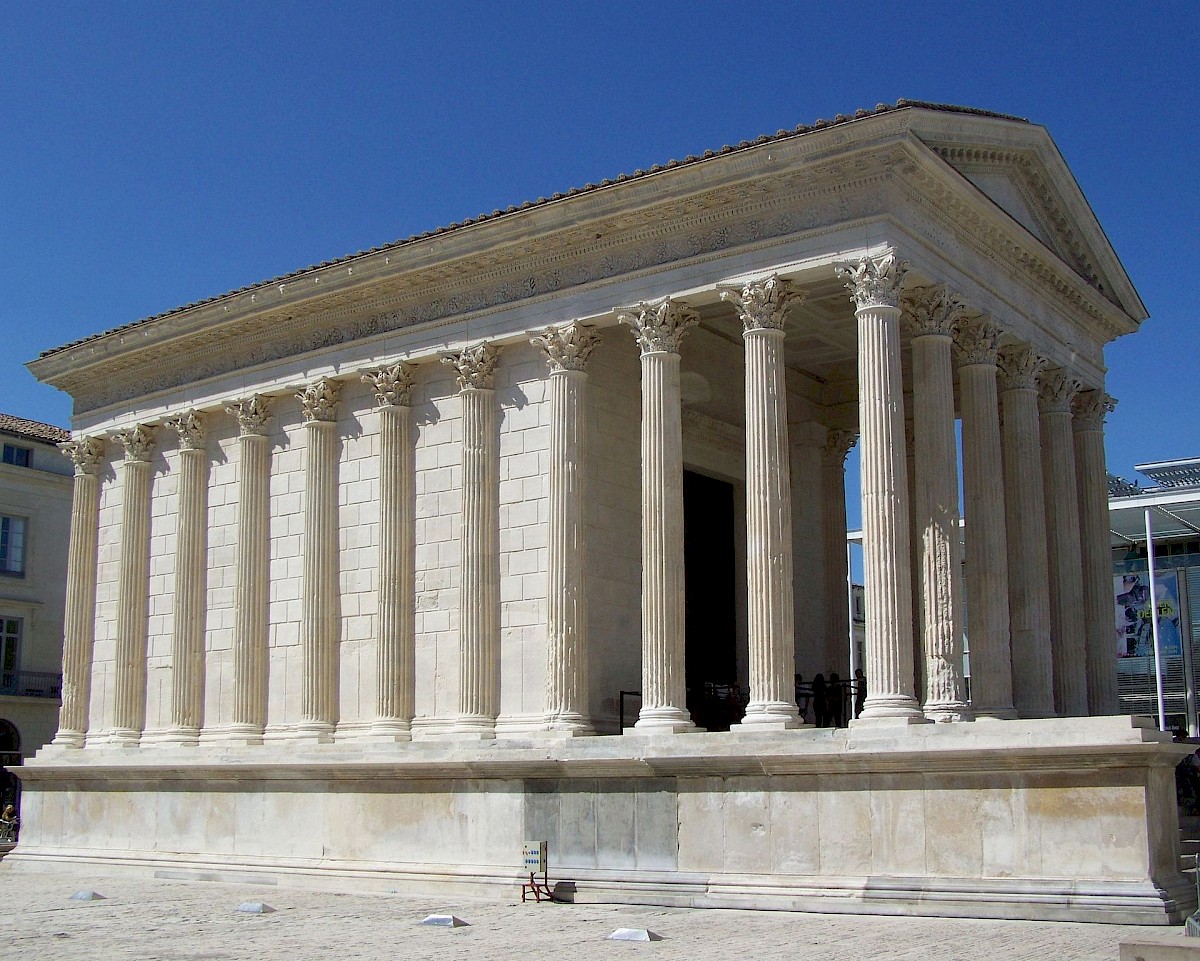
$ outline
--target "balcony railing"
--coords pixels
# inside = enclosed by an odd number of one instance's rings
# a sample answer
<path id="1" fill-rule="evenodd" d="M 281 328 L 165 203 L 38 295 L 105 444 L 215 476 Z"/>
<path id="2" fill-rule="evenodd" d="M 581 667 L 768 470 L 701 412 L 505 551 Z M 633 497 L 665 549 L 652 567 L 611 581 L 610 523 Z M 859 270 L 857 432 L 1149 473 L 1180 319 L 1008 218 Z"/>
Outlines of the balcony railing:
<path id="1" fill-rule="evenodd" d="M 62 675 L 58 673 L 26 671 L 0 672 L 0 695 L 30 697 L 52 698 L 57 699 L 61 698 Z"/>

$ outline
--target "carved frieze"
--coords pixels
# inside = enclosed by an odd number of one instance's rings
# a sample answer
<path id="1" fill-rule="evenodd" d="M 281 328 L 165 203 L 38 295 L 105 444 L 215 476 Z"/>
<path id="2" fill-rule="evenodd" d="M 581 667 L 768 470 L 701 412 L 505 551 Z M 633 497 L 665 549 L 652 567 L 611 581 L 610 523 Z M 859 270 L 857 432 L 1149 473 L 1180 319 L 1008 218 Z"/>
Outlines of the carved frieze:
<path id="1" fill-rule="evenodd" d="M 907 262 L 900 262 L 892 250 L 882 256 L 877 258 L 865 258 L 856 263 L 840 265 L 836 267 L 837 274 L 844 282 L 857 309 L 873 307 L 899 307 L 903 280 L 908 268 Z"/>
<path id="2" fill-rule="evenodd" d="M 414 380 L 415 365 L 402 362 L 363 373 L 361 377 L 362 382 L 371 384 L 375 394 L 376 402 L 379 407 L 402 406 L 409 406 Z"/>
<path id="3" fill-rule="evenodd" d="M 184 412 L 177 416 L 166 421 L 166 426 L 173 430 L 178 434 L 180 450 L 204 450 L 206 446 L 207 423 L 205 415 L 195 410 Z"/>
<path id="4" fill-rule="evenodd" d="M 550 369 L 551 373 L 570 371 L 583 371 L 590 355 L 601 339 L 593 328 L 572 322 L 558 327 L 548 327 L 538 335 L 530 337 L 530 343 L 542 349 Z"/>
<path id="5" fill-rule="evenodd" d="M 336 410 L 340 395 L 341 386 L 337 381 L 327 378 L 321 378 L 303 387 L 294 396 L 301 402 L 303 418 L 307 422 L 331 422 L 336 420 Z"/>
<path id="6" fill-rule="evenodd" d="M 156 426 L 145 424 L 138 424 L 129 428 L 113 432 L 112 438 L 123 447 L 125 454 L 124 460 L 128 463 L 142 463 L 149 462 L 153 456 L 155 438 L 157 431 Z"/>
<path id="7" fill-rule="evenodd" d="M 268 431 L 268 424 L 271 417 L 269 400 L 261 395 L 254 395 L 231 403 L 224 408 L 238 420 L 240 436 L 265 436 Z"/>
<path id="8" fill-rule="evenodd" d="M 1037 353 L 1029 344 L 1007 344 L 1000 348 L 998 359 L 999 377 L 1001 387 L 1006 390 L 1017 389 L 1038 389 L 1038 376 L 1048 363 L 1047 359 Z"/>
<path id="9" fill-rule="evenodd" d="M 913 337 L 932 336 L 952 337 L 954 327 L 965 311 L 964 305 L 941 284 L 930 287 L 918 288 L 904 294 L 902 301 L 904 323 Z"/>
<path id="10" fill-rule="evenodd" d="M 742 285 L 718 285 L 721 299 L 732 304 L 737 309 L 745 331 L 768 329 L 782 330 L 788 309 L 803 302 L 804 294 L 791 282 L 774 274 L 763 280 L 755 280 Z"/>
<path id="11" fill-rule="evenodd" d="M 619 323 L 628 325 L 632 330 L 642 353 L 662 352 L 678 353 L 683 335 L 686 331 L 699 323 L 699 316 L 683 302 L 667 297 L 644 303 L 631 307 L 619 309 L 615 312 Z"/>
<path id="12" fill-rule="evenodd" d="M 491 343 L 481 343 L 474 346 L 467 347 L 458 352 L 444 355 L 441 362 L 453 366 L 456 372 L 460 391 L 493 389 L 500 348 Z"/>
<path id="13" fill-rule="evenodd" d="M 59 449 L 72 461 L 76 474 L 86 474 L 93 475 L 97 473 L 104 456 L 105 442 L 103 438 L 91 436 L 79 436 L 58 445 Z"/>

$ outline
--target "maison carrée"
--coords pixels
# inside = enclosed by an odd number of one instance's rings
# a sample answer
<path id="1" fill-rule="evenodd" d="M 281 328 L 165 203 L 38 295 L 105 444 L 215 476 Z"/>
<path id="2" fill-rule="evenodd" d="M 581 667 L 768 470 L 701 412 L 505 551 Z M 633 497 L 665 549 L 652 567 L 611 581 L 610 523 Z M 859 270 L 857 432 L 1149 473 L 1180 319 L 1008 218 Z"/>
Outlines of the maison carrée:
<path id="1" fill-rule="evenodd" d="M 1172 767 L 1185 752 L 1141 719 L 1117 716 L 1104 451 L 1104 345 L 1137 329 L 1146 311 L 1049 134 L 1035 123 L 974 109 L 902 101 L 629 174 L 273 279 L 51 350 L 28 365 L 38 378 L 72 395 L 74 477 L 61 715 L 55 740 L 23 768 L 23 836 L 5 871 L 82 867 L 375 890 L 451 890 L 512 896 L 527 840 L 547 841 L 551 874 L 576 900 L 1155 923 L 1177 920 L 1196 900 L 1180 869 Z M 855 442 L 860 462 L 866 614 L 865 663 L 851 666 L 847 618 L 845 459 Z M 797 675 L 847 678 L 861 666 L 867 690 L 849 726 L 817 728 L 797 704 Z M 960 460 L 967 543 L 959 544 Z M 968 620 L 970 680 L 962 660 Z"/>

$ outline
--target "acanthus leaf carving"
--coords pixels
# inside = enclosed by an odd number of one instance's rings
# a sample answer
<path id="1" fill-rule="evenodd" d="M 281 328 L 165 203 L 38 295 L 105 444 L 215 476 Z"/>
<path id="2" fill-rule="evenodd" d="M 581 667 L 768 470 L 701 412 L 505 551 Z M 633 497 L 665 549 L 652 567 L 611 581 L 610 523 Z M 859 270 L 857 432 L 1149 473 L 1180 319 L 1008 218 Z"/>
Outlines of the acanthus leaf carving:
<path id="1" fill-rule="evenodd" d="M 828 429 L 822 451 L 825 460 L 842 466 L 850 450 L 858 443 L 859 437 L 858 432 L 844 429 Z"/>
<path id="2" fill-rule="evenodd" d="M 206 446 L 207 427 L 205 415 L 195 410 L 190 410 L 166 421 L 166 425 L 178 434 L 180 450 L 204 450 Z"/>
<path id="3" fill-rule="evenodd" d="M 340 383 L 329 378 L 321 378 L 297 390 L 294 396 L 301 402 L 303 418 L 307 423 L 336 421 L 336 410 L 340 395 Z"/>
<path id="4" fill-rule="evenodd" d="M 548 327 L 539 334 L 530 338 L 530 343 L 542 349 L 552 374 L 567 371 L 583 371 L 591 353 L 601 340 L 599 335 L 594 329 L 573 321 L 558 327 Z"/>
<path id="5" fill-rule="evenodd" d="M 153 454 L 155 438 L 157 431 L 155 426 L 147 424 L 136 424 L 130 427 L 113 432 L 112 438 L 123 446 L 126 463 L 142 463 L 149 462 Z"/>
<path id="6" fill-rule="evenodd" d="M 899 261 L 894 251 L 890 251 L 879 258 L 864 258 L 856 263 L 841 264 L 836 267 L 837 274 L 844 282 L 857 309 L 876 307 L 899 307 L 903 280 L 908 268 L 908 263 Z"/>
<path id="7" fill-rule="evenodd" d="M 1117 401 L 1101 389 L 1087 389 L 1078 393 L 1074 400 L 1074 430 L 1079 431 L 1103 431 L 1107 415 L 1115 410 Z"/>
<path id="8" fill-rule="evenodd" d="M 376 402 L 379 407 L 402 406 L 409 406 L 414 382 L 415 365 L 403 362 L 365 372 L 361 376 L 362 382 L 371 384 L 375 394 Z"/>
<path id="9" fill-rule="evenodd" d="M 1081 383 L 1062 367 L 1043 371 L 1040 377 L 1039 386 L 1039 407 L 1043 412 L 1062 413 L 1070 413 L 1073 400 L 1082 387 Z"/>
<path id="10" fill-rule="evenodd" d="M 913 337 L 930 336 L 952 337 L 955 325 L 963 315 L 966 307 L 942 285 L 915 289 L 905 294 L 902 299 L 903 318 Z"/>
<path id="11" fill-rule="evenodd" d="M 456 353 L 450 353 L 443 356 L 442 363 L 453 366 L 456 372 L 460 391 L 493 389 L 500 348 L 493 344 L 484 342 L 473 346 L 469 346 Z"/>
<path id="12" fill-rule="evenodd" d="M 762 330 L 782 330 L 788 309 L 803 302 L 804 294 L 791 281 L 781 278 L 775 273 L 763 280 L 751 281 L 743 285 L 718 285 L 721 300 L 731 303 L 737 309 L 745 331 Z"/>
<path id="13" fill-rule="evenodd" d="M 654 301 L 640 303 L 632 307 L 615 310 L 618 322 L 629 326 L 632 330 L 642 353 L 663 352 L 679 354 L 680 343 L 685 332 L 699 323 L 699 315 L 682 302 L 668 296 Z"/>
<path id="14" fill-rule="evenodd" d="M 999 375 L 1002 388 L 1006 390 L 1017 389 L 1038 389 L 1038 377 L 1048 364 L 1047 359 L 1036 352 L 1029 344 L 1007 344 L 999 350 Z"/>
<path id="15" fill-rule="evenodd" d="M 104 456 L 105 442 L 104 438 L 93 436 L 79 436 L 58 444 L 59 449 L 72 461 L 77 475 L 93 475 L 97 473 Z"/>
<path id="16" fill-rule="evenodd" d="M 225 405 L 225 410 L 238 420 L 240 436 L 265 436 L 268 431 L 268 424 L 271 418 L 269 399 L 261 395 L 254 395 Z"/>
<path id="17" fill-rule="evenodd" d="M 954 334 L 954 343 L 959 356 L 960 364 L 964 366 L 985 365 L 996 365 L 999 349 L 1000 327 L 988 317 L 981 316 L 958 322 Z"/>

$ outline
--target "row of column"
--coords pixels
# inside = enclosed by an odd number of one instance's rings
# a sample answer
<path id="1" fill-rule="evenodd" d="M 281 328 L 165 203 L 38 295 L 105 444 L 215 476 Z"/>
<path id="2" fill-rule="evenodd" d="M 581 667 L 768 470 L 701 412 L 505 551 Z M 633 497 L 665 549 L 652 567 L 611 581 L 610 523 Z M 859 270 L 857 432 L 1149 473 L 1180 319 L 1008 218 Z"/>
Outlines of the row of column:
<path id="1" fill-rule="evenodd" d="M 1110 643 L 1108 523 L 1102 421 L 1114 402 L 1100 390 L 1086 390 L 1063 370 L 1052 370 L 1027 344 L 1001 344 L 1001 329 L 987 318 L 963 319 L 964 308 L 940 287 L 900 294 L 905 267 L 890 255 L 840 268 L 858 314 L 865 582 L 868 599 L 866 641 L 871 677 L 863 718 L 935 719 L 1103 714 L 1116 711 L 1116 674 Z M 899 325 L 902 315 L 912 330 L 913 513 L 909 521 L 903 426 L 906 414 L 899 376 Z M 959 574 L 958 499 L 952 352 L 957 352 L 962 426 L 962 462 L 967 532 L 966 585 Z M 966 704 L 962 673 L 962 613 L 964 596 L 970 619 L 972 697 Z M 914 645 L 908 625 L 916 623 L 922 664 L 909 664 Z M 910 555 L 909 532 L 919 541 Z M 918 617 L 910 617 L 914 594 Z"/>

